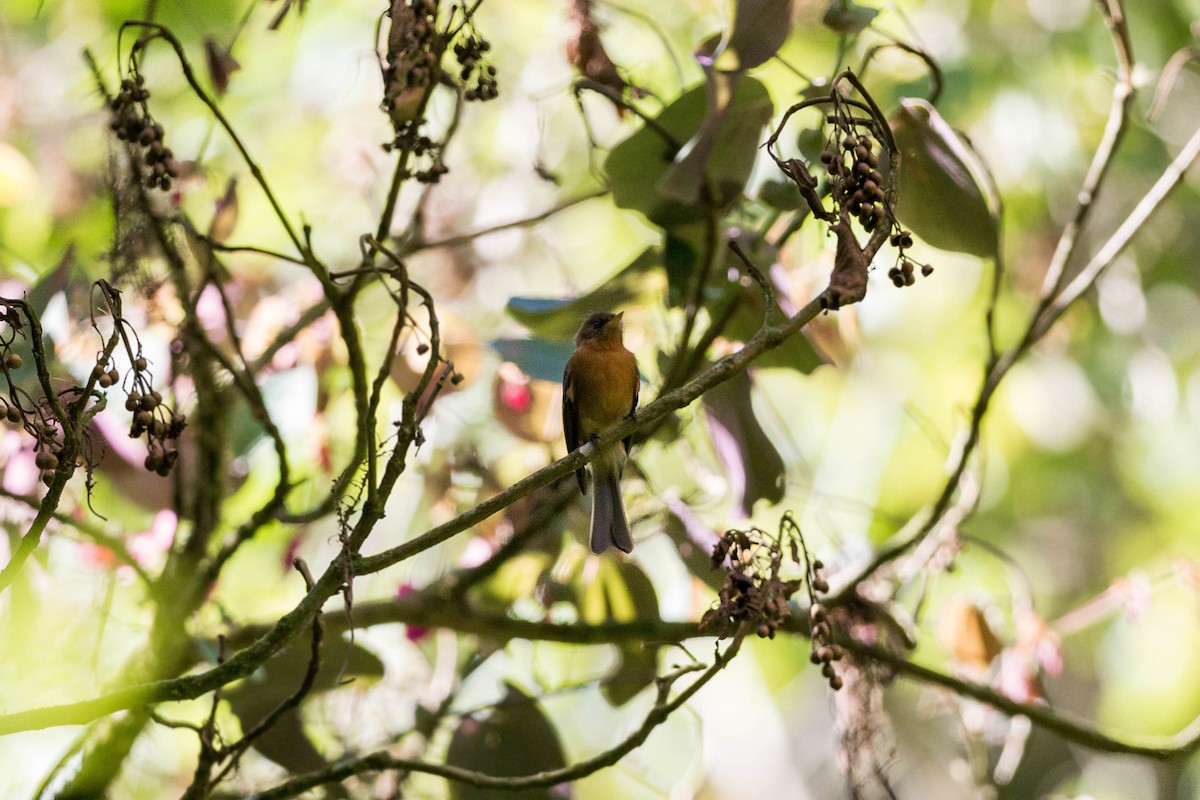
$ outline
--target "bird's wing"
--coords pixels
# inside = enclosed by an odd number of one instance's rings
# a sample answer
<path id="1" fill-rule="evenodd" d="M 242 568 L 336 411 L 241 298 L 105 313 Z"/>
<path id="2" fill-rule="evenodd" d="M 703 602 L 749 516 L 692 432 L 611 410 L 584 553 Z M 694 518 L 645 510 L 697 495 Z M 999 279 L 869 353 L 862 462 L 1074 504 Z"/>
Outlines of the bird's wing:
<path id="1" fill-rule="evenodd" d="M 574 396 L 575 388 L 572 378 L 572 365 L 570 359 L 564 369 L 562 411 L 564 436 L 568 452 L 572 452 L 580 446 L 579 435 L 579 423 L 578 412 Z M 587 489 L 584 469 L 580 467 L 575 473 L 582 493 L 586 494 Z"/>

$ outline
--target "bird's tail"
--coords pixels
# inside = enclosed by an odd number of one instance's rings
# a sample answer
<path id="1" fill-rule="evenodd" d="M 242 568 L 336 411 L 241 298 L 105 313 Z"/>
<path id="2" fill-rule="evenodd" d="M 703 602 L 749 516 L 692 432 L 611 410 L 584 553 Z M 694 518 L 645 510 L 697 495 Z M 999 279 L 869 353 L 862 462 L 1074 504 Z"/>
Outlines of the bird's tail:
<path id="1" fill-rule="evenodd" d="M 594 469 L 593 476 L 594 491 L 591 522 L 590 544 L 592 552 L 600 555 L 611 545 L 628 554 L 633 548 L 631 533 L 621 497 L 618 470 Z"/>

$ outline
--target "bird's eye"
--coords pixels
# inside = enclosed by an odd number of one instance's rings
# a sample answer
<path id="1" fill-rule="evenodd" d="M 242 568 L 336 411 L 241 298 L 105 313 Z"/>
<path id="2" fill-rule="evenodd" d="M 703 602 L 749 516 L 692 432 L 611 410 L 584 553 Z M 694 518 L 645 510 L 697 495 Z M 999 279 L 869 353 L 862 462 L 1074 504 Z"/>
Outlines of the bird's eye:
<path id="1" fill-rule="evenodd" d="M 592 326 L 594 329 L 598 330 L 602 328 L 604 324 L 603 320 L 598 319 L 593 321 Z"/>

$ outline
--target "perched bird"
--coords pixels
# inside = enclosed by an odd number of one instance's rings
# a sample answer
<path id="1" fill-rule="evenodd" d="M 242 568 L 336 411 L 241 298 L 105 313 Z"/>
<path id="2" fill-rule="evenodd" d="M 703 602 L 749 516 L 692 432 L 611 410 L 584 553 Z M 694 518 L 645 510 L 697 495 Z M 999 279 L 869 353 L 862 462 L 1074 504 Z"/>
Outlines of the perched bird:
<path id="1" fill-rule="evenodd" d="M 563 382 L 563 426 L 568 451 L 572 451 L 633 414 L 637 407 L 639 392 L 639 374 L 635 356 L 624 347 L 622 339 L 622 313 L 597 312 L 587 318 L 575 336 L 576 349 L 566 364 Z M 628 554 L 634 545 L 621 497 L 619 482 L 631 443 L 631 437 L 603 448 L 590 464 L 594 489 L 591 522 L 590 545 L 593 552 L 599 554 L 612 545 Z M 576 472 L 581 491 L 587 493 L 585 472 L 582 467 Z"/>

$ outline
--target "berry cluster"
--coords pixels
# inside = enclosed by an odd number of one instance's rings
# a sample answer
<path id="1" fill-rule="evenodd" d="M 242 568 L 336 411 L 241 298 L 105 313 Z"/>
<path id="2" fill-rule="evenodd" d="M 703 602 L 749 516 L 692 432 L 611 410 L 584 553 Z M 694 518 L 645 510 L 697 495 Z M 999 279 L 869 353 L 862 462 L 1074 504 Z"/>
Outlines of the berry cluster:
<path id="1" fill-rule="evenodd" d="M 422 169 L 408 171 L 407 176 L 415 178 L 418 182 L 428 184 L 437 183 L 449 170 L 442 157 L 442 145 L 419 132 L 421 127 L 416 119 L 398 126 L 394 140 L 383 145 L 385 152 L 395 149 L 410 150 L 415 157 L 426 157 L 430 165 Z"/>
<path id="2" fill-rule="evenodd" d="M 490 43 L 475 34 L 470 34 L 462 41 L 454 45 L 453 52 L 461 68 L 459 75 L 465 88 L 464 97 L 467 101 L 477 101 L 484 102 L 495 99 L 498 95 L 498 86 L 495 67 L 483 63 L 484 54 L 490 49 Z M 470 85 L 474 76 L 474 86 Z"/>
<path id="3" fill-rule="evenodd" d="M 719 605 L 705 613 L 700 624 L 702 629 L 713 628 L 719 636 L 727 636 L 743 624 L 752 625 L 759 638 L 772 638 L 789 614 L 788 599 L 800 586 L 800 581 L 785 581 L 780 578 L 784 550 L 778 540 L 756 528 L 745 531 L 730 530 L 713 546 L 712 563 L 714 569 L 725 568 L 726 579 L 719 593 Z"/>
<path id="4" fill-rule="evenodd" d="M 835 201 L 857 219 L 864 229 L 869 232 L 886 223 L 889 216 L 886 205 L 886 195 L 883 178 L 878 169 L 879 163 L 873 140 L 868 136 L 857 136 L 849 132 L 842 140 L 840 151 L 826 149 L 819 155 L 833 181 Z"/>
<path id="5" fill-rule="evenodd" d="M 141 74 L 135 74 L 133 78 L 123 78 L 119 93 L 109 102 L 112 115 L 110 127 L 118 138 L 140 148 L 147 171 L 145 181 L 148 188 L 170 189 L 173 180 L 178 174 L 172 151 L 163 145 L 163 127 L 151 119 L 146 103 L 150 95 Z"/>
<path id="6" fill-rule="evenodd" d="M 891 245 L 899 250 L 899 254 L 896 265 L 889 270 L 888 276 L 896 287 L 901 288 L 915 284 L 914 265 L 919 265 L 923 276 L 929 276 L 933 271 L 933 267 L 928 264 L 920 264 L 906 255 L 905 251 L 913 245 L 913 240 L 910 232 L 902 230 L 891 236 L 890 241 Z"/>
<path id="7" fill-rule="evenodd" d="M 47 486 L 51 484 L 58 468 L 62 454 L 62 445 L 58 440 L 58 427 L 53 421 L 45 420 L 33 426 L 36 437 L 36 449 L 35 464 L 39 471 L 39 476 L 42 483 Z M 17 410 L 10 406 L 10 411 Z"/>
<path id="8" fill-rule="evenodd" d="M 828 681 L 831 688 L 836 691 L 843 687 L 843 679 L 836 673 L 833 663 L 844 658 L 844 649 L 832 641 L 832 630 L 827 609 L 823 604 L 814 600 L 809 609 L 811 650 L 810 659 L 813 664 L 820 664 L 822 674 Z M 823 593 L 828 591 L 828 585 L 822 574 L 824 566 L 820 560 L 814 560 L 811 565 L 813 576 L 810 586 L 815 593 Z"/>
<path id="9" fill-rule="evenodd" d="M 178 451 L 174 443 L 182 433 L 186 425 L 186 418 L 164 405 L 161 394 L 152 389 L 147 360 L 139 355 L 133 362 L 133 388 L 127 395 L 125 406 L 133 415 L 129 436 L 134 439 L 146 434 L 149 452 L 144 461 L 145 468 L 162 476 L 168 475 L 178 459 Z M 103 366 L 98 363 L 93 372 L 101 386 L 106 386 L 104 378 L 109 378 L 107 385 L 111 386 L 119 377 L 114 369 L 104 372 Z"/>

